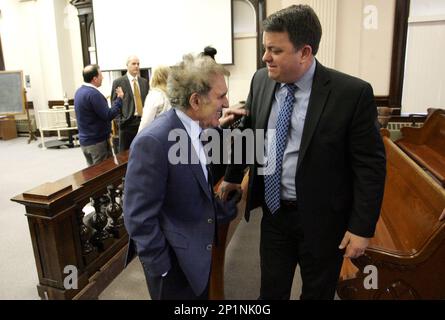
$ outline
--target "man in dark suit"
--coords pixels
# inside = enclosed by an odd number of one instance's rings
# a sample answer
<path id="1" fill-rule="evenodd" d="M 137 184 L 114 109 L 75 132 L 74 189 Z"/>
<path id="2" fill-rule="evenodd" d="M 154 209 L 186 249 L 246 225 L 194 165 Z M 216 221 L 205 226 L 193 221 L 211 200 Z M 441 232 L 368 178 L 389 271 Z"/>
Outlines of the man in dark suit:
<path id="1" fill-rule="evenodd" d="M 111 99 L 112 103 L 117 97 L 115 92 L 117 87 L 121 87 L 125 94 L 121 113 L 118 120 L 119 126 L 119 152 L 122 152 L 128 149 L 137 133 L 141 119 L 144 102 L 149 90 L 149 85 L 147 80 L 139 75 L 140 70 L 139 67 L 140 63 L 138 57 L 134 56 L 130 56 L 127 61 L 127 73 L 123 76 L 114 80 L 112 86 Z"/>
<path id="2" fill-rule="evenodd" d="M 233 201 L 227 211 L 220 207 L 221 203 L 214 198 L 212 176 L 206 165 L 207 159 L 201 139 L 201 133 L 203 129 L 226 124 L 234 119 L 235 115 L 241 116 L 244 111 L 232 110 L 221 117 L 222 109 L 228 107 L 227 90 L 224 75 L 228 74 L 225 68 L 207 56 L 184 56 L 184 61 L 173 69 L 168 81 L 168 91 L 173 108 L 155 119 L 153 123 L 138 134 L 131 147 L 126 176 L 124 204 L 124 221 L 130 237 L 136 246 L 136 250 L 143 265 L 150 294 L 152 299 L 207 299 L 211 264 L 212 248 L 216 234 L 216 224 L 219 220 L 233 217 L 237 204 Z"/>
<path id="3" fill-rule="evenodd" d="M 321 36 L 321 25 L 314 11 L 307 5 L 294 5 L 271 15 L 263 23 L 263 42 L 265 49 L 263 59 L 268 67 L 255 72 L 246 105 L 249 114 L 242 121 L 240 129 L 265 130 L 264 159 L 258 159 L 251 165 L 246 212 L 247 221 L 251 209 L 263 207 L 260 247 L 261 275 L 260 299 L 289 299 L 296 265 L 300 266 L 303 284 L 301 299 L 333 299 L 343 257 L 355 258 L 363 254 L 374 232 L 380 211 L 384 188 L 386 160 L 383 144 L 377 128 L 377 111 L 371 86 L 362 80 L 324 67 L 315 58 Z M 220 198 L 225 198 L 228 192 L 239 187 L 246 166 L 233 164 L 228 167 L 224 182 L 219 191 Z"/>

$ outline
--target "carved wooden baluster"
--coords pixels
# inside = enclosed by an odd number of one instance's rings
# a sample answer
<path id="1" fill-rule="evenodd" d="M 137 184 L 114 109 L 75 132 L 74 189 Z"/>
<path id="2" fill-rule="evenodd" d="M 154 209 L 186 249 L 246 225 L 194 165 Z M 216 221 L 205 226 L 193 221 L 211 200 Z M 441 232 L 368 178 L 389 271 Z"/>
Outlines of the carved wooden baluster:
<path id="1" fill-rule="evenodd" d="M 98 249 L 91 243 L 94 230 L 91 225 L 90 221 L 93 214 L 86 215 L 81 209 L 78 217 L 78 221 L 79 225 L 80 235 L 82 250 L 82 254 L 85 265 L 87 265 L 93 261 L 98 255 Z M 89 201 L 94 201 L 91 197 Z"/>
<path id="2" fill-rule="evenodd" d="M 82 213 L 79 218 L 80 231 L 80 235 L 82 246 L 82 255 L 86 255 L 90 254 L 93 250 L 94 248 L 90 241 L 92 234 L 92 230 L 84 224 L 83 220 L 84 216 L 83 210 Z"/>
<path id="3" fill-rule="evenodd" d="M 125 177 L 122 177 L 122 182 L 117 188 L 117 197 L 119 198 L 119 202 L 121 209 L 121 215 L 119 218 L 119 224 L 123 226 L 124 226 L 123 212 L 124 196 Z"/>
<path id="4" fill-rule="evenodd" d="M 111 222 L 107 228 L 107 231 L 112 234 L 115 238 L 119 238 L 125 233 L 125 229 L 123 227 L 122 219 L 120 219 L 122 214 L 122 210 L 121 206 L 117 203 L 116 198 L 118 194 L 118 190 L 114 188 L 113 184 L 107 187 L 108 192 L 107 196 L 109 199 L 109 203 L 107 207 L 106 206 L 106 211 L 107 215 L 111 218 Z"/>
<path id="5" fill-rule="evenodd" d="M 104 201 L 103 196 L 96 200 L 90 197 L 90 202 L 94 209 L 94 213 L 88 216 L 87 220 L 88 224 L 87 225 L 94 229 L 93 235 L 91 241 L 100 251 L 104 251 L 111 245 L 108 240 L 111 238 L 110 234 L 104 230 L 108 222 L 108 218 L 105 213 L 103 207 L 104 209 Z"/>
<path id="6" fill-rule="evenodd" d="M 112 245 L 113 241 L 113 235 L 109 233 L 106 229 L 108 222 L 108 217 L 106 213 L 107 209 L 108 202 L 108 198 L 105 196 L 101 196 L 99 199 L 98 211 L 97 209 L 94 221 L 96 226 L 97 234 L 96 238 L 98 243 L 101 250 L 106 250 Z"/>

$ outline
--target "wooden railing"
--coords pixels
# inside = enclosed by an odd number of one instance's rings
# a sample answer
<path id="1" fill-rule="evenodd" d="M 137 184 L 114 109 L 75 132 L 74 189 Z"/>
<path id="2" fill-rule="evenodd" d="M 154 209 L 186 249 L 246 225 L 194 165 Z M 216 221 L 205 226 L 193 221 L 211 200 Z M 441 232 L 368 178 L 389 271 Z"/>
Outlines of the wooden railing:
<path id="1" fill-rule="evenodd" d="M 39 280 L 37 287 L 39 296 L 43 299 L 97 299 L 100 294 L 124 268 L 127 250 L 128 235 L 122 224 L 122 210 L 116 198 L 122 198 L 122 179 L 125 175 L 128 158 L 128 151 L 52 183 L 47 183 L 10 199 L 25 206 Z M 218 234 L 220 246 L 214 247 L 210 291 L 210 299 L 224 299 L 224 272 L 225 248 L 244 212 L 245 198 L 243 198 L 238 205 L 238 217 L 229 224 L 219 226 Z M 69 281 L 71 274 L 66 271 L 77 270 L 77 289 L 72 288 L 73 283 Z M 95 209 L 92 213 L 86 215 L 83 211 L 91 203 Z M 106 227 L 107 221 L 116 221 Z"/>
<path id="2" fill-rule="evenodd" d="M 15 197 L 11 200 L 25 205 L 39 281 L 37 288 L 41 299 L 67 299 L 96 298 L 99 294 L 123 268 L 124 253 L 128 238 L 125 231 L 113 235 L 106 231 L 102 225 L 106 209 L 97 208 L 99 212 L 92 216 L 85 217 L 83 210 L 92 198 L 98 201 L 108 193 L 107 187 L 112 185 L 115 190 L 121 185 L 126 169 L 128 154 L 124 153 L 94 166 L 68 176 L 55 182 L 44 184 Z M 64 272 L 67 266 L 75 267 L 77 271 L 77 289 L 70 288 L 66 289 L 65 279 L 69 275 Z M 84 222 L 91 223 L 88 227 Z"/>

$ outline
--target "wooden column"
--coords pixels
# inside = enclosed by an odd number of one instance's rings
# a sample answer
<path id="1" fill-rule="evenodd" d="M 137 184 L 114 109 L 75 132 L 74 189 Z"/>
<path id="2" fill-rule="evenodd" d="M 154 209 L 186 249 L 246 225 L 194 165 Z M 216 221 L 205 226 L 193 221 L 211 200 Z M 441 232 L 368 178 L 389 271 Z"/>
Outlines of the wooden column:
<path id="1" fill-rule="evenodd" d="M 0 38 L 0 71 L 5 71 L 5 65 L 4 61 L 2 48 L 1 37 Z"/>
<path id="2" fill-rule="evenodd" d="M 262 61 L 262 57 L 264 54 L 264 50 L 262 42 L 262 22 L 266 17 L 266 1 L 264 0 L 247 0 L 254 6 L 257 21 L 256 21 L 257 43 L 257 69 L 259 69 L 266 66 L 264 65 L 266 64 Z"/>
<path id="3" fill-rule="evenodd" d="M 82 47 L 82 54 L 84 66 L 85 66 L 91 63 L 89 52 L 88 48 L 91 46 L 90 32 L 90 28 L 92 27 L 94 20 L 93 13 L 92 0 L 71 0 L 70 3 L 77 8 L 80 26 L 81 37 Z"/>
<path id="4" fill-rule="evenodd" d="M 410 6 L 410 0 L 397 0 L 396 3 L 394 25 L 394 37 L 392 53 L 390 87 L 388 106 L 394 109 L 397 109 L 395 114 L 401 115 L 401 106 L 404 74 L 406 50 L 406 46 L 408 30 L 408 22 Z"/>

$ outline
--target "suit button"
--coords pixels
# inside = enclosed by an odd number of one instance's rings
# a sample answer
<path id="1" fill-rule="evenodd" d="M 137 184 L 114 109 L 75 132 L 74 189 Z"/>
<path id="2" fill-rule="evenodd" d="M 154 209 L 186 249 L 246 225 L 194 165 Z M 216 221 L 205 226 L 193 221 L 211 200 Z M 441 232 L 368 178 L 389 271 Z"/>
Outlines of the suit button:
<path id="1" fill-rule="evenodd" d="M 206 221 L 210 224 L 212 224 L 213 223 L 213 219 L 210 218 Z"/>
<path id="2" fill-rule="evenodd" d="M 212 244 L 210 244 L 206 246 L 206 250 L 211 251 L 212 249 Z"/>

